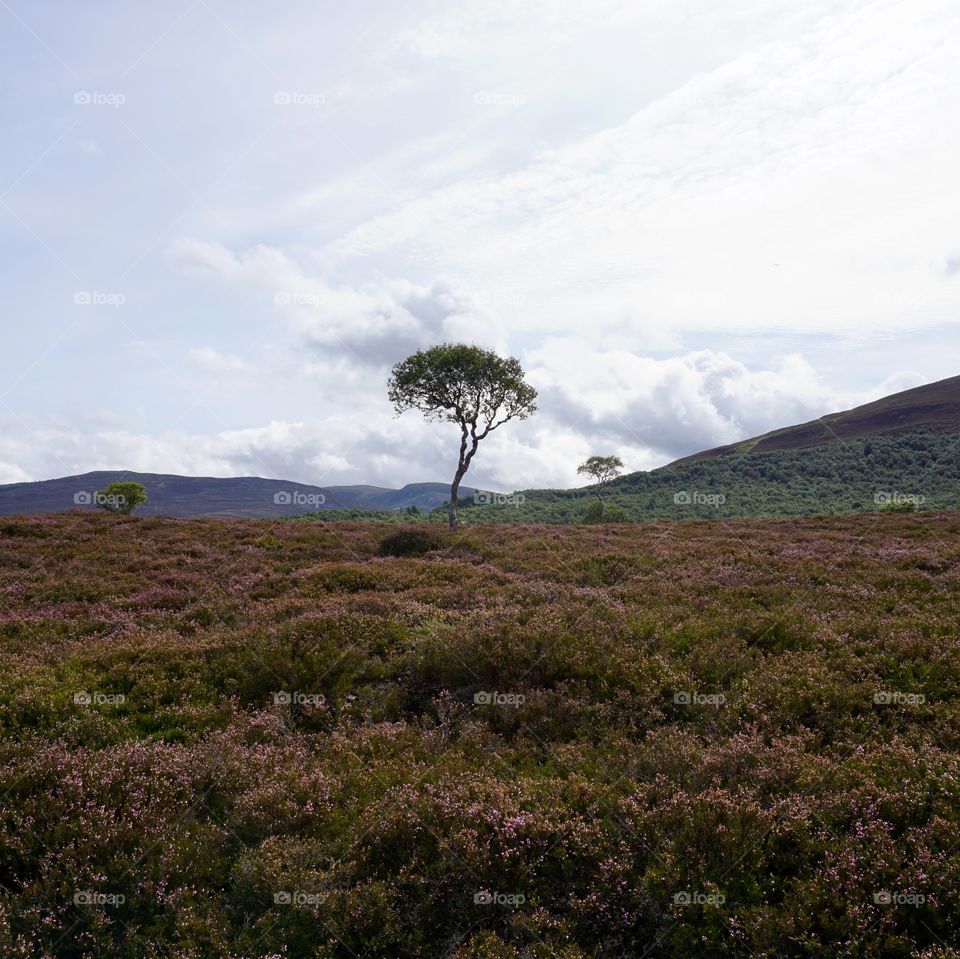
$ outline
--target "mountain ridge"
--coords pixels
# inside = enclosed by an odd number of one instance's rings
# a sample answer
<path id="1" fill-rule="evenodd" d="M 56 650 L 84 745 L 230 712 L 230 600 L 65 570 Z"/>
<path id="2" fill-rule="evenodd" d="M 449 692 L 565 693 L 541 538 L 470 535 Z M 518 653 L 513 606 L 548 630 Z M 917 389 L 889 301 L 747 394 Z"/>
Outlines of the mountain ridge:
<path id="1" fill-rule="evenodd" d="M 898 392 L 860 406 L 683 457 L 655 470 L 626 473 L 610 485 L 610 494 L 645 491 L 645 508 L 632 511 L 635 519 L 663 509 L 652 488 L 670 490 L 670 472 L 680 470 L 690 483 L 699 482 L 699 490 L 721 486 L 735 504 L 738 485 L 756 484 L 755 472 L 768 473 L 763 497 L 772 497 L 771 489 L 818 481 L 826 469 L 844 483 L 856 482 L 860 499 L 871 497 L 868 470 L 881 470 L 873 489 L 880 494 L 900 477 L 921 480 L 924 475 L 908 468 L 910 459 L 940 461 L 948 484 L 929 497 L 930 502 L 953 508 L 960 506 L 953 484 L 955 450 L 946 447 L 946 436 L 960 433 L 960 375 Z M 101 470 L 61 478 L 0 486 L 0 515 L 93 509 L 92 494 L 119 479 L 144 483 L 149 499 L 136 512 L 144 516 L 280 518 L 336 510 L 387 511 L 397 513 L 413 507 L 425 513 L 443 506 L 449 498 L 449 483 L 411 483 L 396 489 L 369 484 L 320 486 L 258 477 L 188 477 L 180 475 Z M 523 501 L 581 499 L 592 495 L 591 487 L 566 490 L 528 490 L 507 509 L 471 504 L 474 487 L 460 491 L 467 513 L 495 521 L 524 521 L 537 514 L 520 507 Z M 812 499 L 838 509 L 855 508 L 858 499 L 821 489 Z M 870 461 L 870 439 L 885 446 L 880 459 Z M 860 476 L 850 466 L 850 456 L 863 463 Z M 778 510 L 795 507 L 773 498 Z M 575 514 L 567 509 L 565 522 L 575 521 Z"/>
<path id="2" fill-rule="evenodd" d="M 960 375 L 897 392 L 851 409 L 832 413 L 803 423 L 776 429 L 760 435 L 689 455 L 669 463 L 670 467 L 734 453 L 758 453 L 800 449 L 873 436 L 894 435 L 920 429 L 960 434 Z"/>
<path id="3" fill-rule="evenodd" d="M 333 509 L 360 509 L 401 511 L 412 506 L 426 512 L 443 504 L 449 497 L 449 483 L 409 483 L 399 489 L 367 485 L 326 487 L 258 477 L 192 477 L 173 474 L 112 470 L 98 470 L 71 476 L 0 486 L 0 515 L 67 511 L 73 509 L 96 509 L 91 495 L 115 481 L 141 482 L 147 488 L 148 500 L 137 509 L 137 515 L 182 518 L 206 516 L 225 518 L 277 518 Z M 464 488 L 462 495 L 473 496 L 473 488 Z"/>

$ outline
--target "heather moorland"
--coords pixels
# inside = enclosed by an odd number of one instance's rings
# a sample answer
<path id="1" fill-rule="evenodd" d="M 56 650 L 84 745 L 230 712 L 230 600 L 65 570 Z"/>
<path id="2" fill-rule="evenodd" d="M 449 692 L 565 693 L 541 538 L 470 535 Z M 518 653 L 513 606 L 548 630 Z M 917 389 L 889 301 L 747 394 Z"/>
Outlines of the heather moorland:
<path id="1" fill-rule="evenodd" d="M 454 959 L 735 956 L 952 957 L 960 934 L 960 515 L 954 513 L 559 527 L 471 525 L 454 534 L 425 526 L 406 532 L 371 524 L 157 519 L 74 513 L 10 519 L 0 525 L 0 624 L 5 668 L 0 686 L 0 955 L 14 957 L 450 957 Z"/>

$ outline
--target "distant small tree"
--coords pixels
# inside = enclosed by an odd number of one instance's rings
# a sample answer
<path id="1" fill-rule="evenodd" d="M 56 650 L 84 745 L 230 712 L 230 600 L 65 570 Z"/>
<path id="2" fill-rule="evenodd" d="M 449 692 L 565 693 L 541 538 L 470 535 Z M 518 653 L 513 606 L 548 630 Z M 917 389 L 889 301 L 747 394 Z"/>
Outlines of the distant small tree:
<path id="1" fill-rule="evenodd" d="M 596 483 L 595 493 L 600 505 L 600 515 L 603 515 L 605 508 L 603 497 L 604 489 L 609 482 L 620 475 L 623 465 L 621 459 L 616 456 L 595 456 L 590 457 L 578 467 L 577 474 L 584 474 L 592 476 Z"/>
<path id="2" fill-rule="evenodd" d="M 524 419 L 536 412 L 536 390 L 524 381 L 524 372 L 518 360 L 501 357 L 494 352 L 464 344 L 443 344 L 414 354 L 394 366 L 388 385 L 388 395 L 398 414 L 410 409 L 417 409 L 428 419 L 453 422 L 459 426 L 461 435 L 457 467 L 452 484 L 448 511 L 450 530 L 458 527 L 457 509 L 459 484 L 468 469 L 481 441 L 497 428 L 512 419 Z"/>
<path id="3" fill-rule="evenodd" d="M 909 500 L 904 501 L 894 502 L 879 506 L 877 512 L 899 513 L 911 513 L 918 512 L 919 508 L 915 501 Z"/>
<path id="4" fill-rule="evenodd" d="M 114 482 L 104 489 L 96 493 L 96 505 L 110 512 L 128 515 L 138 506 L 147 500 L 146 489 L 143 484 L 132 482 Z"/>

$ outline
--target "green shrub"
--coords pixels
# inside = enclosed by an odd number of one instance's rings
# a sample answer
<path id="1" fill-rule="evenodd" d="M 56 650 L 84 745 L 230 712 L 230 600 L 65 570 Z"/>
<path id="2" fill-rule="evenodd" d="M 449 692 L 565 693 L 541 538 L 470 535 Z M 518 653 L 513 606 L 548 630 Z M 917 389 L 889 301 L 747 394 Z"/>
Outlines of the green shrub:
<path id="1" fill-rule="evenodd" d="M 141 504 L 147 500 L 146 488 L 142 484 L 134 482 L 114 482 L 102 490 L 96 491 L 96 504 L 107 511 L 124 515 L 129 515 Z"/>
<path id="2" fill-rule="evenodd" d="M 878 512 L 903 513 L 913 513 L 919 511 L 917 504 L 912 500 L 903 500 L 884 504 L 878 507 Z"/>
<path id="3" fill-rule="evenodd" d="M 625 510 L 615 504 L 606 504 L 603 508 L 599 502 L 592 502 L 583 514 L 583 522 L 587 524 L 606 523 L 620 523 L 629 522 L 629 517 Z"/>
<path id="4" fill-rule="evenodd" d="M 399 557 L 420 556 L 442 547 L 443 543 L 442 537 L 436 530 L 413 527 L 404 527 L 388 534 L 381 539 L 377 552 L 381 556 Z"/>

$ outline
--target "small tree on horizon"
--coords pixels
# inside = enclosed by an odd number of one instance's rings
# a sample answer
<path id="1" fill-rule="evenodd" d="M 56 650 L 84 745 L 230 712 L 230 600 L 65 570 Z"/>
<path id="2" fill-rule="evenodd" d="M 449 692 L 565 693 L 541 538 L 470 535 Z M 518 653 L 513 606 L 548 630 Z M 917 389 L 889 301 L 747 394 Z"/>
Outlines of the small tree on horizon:
<path id="1" fill-rule="evenodd" d="M 107 511 L 124 515 L 130 515 L 135 508 L 147 500 L 146 488 L 141 483 L 120 481 L 112 483 L 103 490 L 97 491 L 95 499 L 96 504 Z"/>
<path id="2" fill-rule="evenodd" d="M 499 356 L 495 352 L 464 344 L 443 344 L 413 354 L 394 366 L 388 385 L 388 396 L 398 414 L 410 409 L 417 409 L 429 420 L 447 421 L 459 425 L 461 436 L 457 468 L 451 485 L 449 507 L 449 528 L 454 531 L 458 526 L 457 506 L 459 485 L 469 467 L 481 441 L 510 419 L 524 419 L 536 412 L 536 390 L 524 381 L 524 372 L 518 360 Z"/>
<path id="3" fill-rule="evenodd" d="M 578 474 L 586 474 L 594 478 L 596 485 L 595 493 L 599 501 L 600 508 L 601 517 L 606 509 L 603 497 L 604 488 L 610 481 L 619 476 L 624 464 L 618 456 L 595 456 L 590 457 L 579 466 L 577 470 Z"/>

